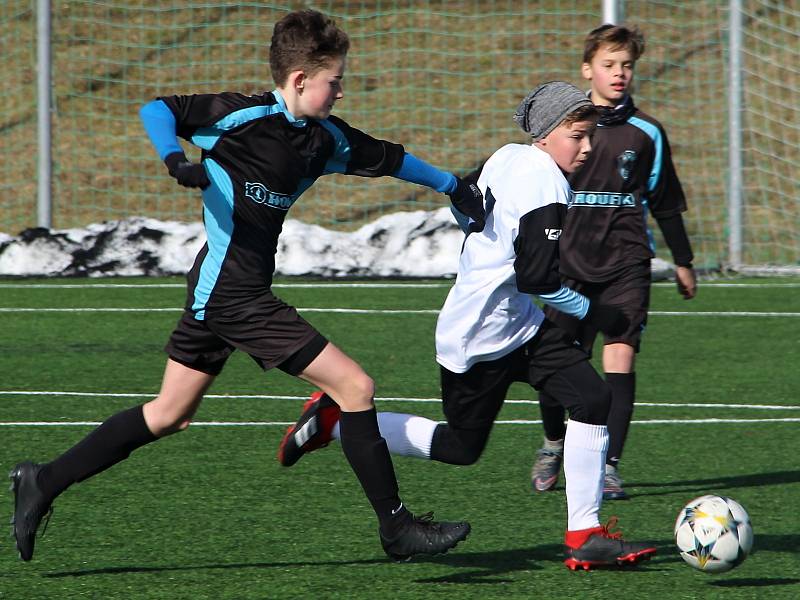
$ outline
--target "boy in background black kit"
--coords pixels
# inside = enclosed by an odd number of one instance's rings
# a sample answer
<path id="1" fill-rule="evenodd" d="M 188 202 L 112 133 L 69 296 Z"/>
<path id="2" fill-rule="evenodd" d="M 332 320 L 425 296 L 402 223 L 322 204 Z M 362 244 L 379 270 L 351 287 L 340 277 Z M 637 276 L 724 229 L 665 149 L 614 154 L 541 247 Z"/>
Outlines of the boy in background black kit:
<path id="1" fill-rule="evenodd" d="M 581 75 L 591 83 L 590 98 L 602 113 L 592 141 L 593 151 L 582 168 L 568 177 L 574 194 L 560 241 L 560 270 L 564 284 L 593 300 L 619 308 L 630 320 L 630 328 L 618 335 L 604 335 L 603 369 L 613 397 L 608 420 L 609 440 L 604 487 L 604 500 L 627 499 L 617 468 L 632 417 L 636 382 L 634 362 L 647 321 L 651 280 L 651 260 L 655 252 L 646 221 L 649 213 L 655 218 L 672 253 L 678 291 L 686 300 L 696 296 L 696 279 L 692 265 L 693 255 L 681 215 L 686 209 L 685 196 L 673 165 L 666 133 L 659 122 L 636 107 L 629 92 L 633 79 L 635 63 L 644 52 L 644 38 L 637 28 L 605 24 L 586 35 Z M 555 488 L 563 456 L 565 428 L 563 407 L 544 391 L 539 396 L 545 439 L 532 470 L 532 488 L 539 493 Z M 567 332 L 590 355 L 599 329 L 547 306 L 546 316 Z"/>

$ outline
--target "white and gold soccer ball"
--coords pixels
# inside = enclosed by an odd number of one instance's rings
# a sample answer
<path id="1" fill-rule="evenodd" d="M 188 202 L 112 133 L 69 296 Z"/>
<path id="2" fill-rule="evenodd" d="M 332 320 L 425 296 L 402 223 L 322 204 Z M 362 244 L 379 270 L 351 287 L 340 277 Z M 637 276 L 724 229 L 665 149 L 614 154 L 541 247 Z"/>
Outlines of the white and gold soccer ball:
<path id="1" fill-rule="evenodd" d="M 676 542 L 683 560 L 691 566 L 704 572 L 715 573 L 725 572 L 741 564 L 750 552 L 753 541 L 753 532 L 748 513 L 740 504 L 730 498 L 716 495 L 706 495 L 694 499 L 685 505 L 678 515 L 674 528 Z"/>

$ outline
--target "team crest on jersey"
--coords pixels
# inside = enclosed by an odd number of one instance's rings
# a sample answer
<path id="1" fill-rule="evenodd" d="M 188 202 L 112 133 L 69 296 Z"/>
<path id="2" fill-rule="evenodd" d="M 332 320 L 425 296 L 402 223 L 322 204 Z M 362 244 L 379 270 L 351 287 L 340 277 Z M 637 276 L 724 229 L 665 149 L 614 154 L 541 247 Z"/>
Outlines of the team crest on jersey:
<path id="1" fill-rule="evenodd" d="M 283 210 L 288 210 L 292 205 L 296 199 L 293 195 L 279 194 L 271 191 L 263 184 L 259 182 L 245 182 L 245 196 L 257 203 L 262 204 L 266 204 L 272 207 Z"/>
<path id="2" fill-rule="evenodd" d="M 624 181 L 628 180 L 631 174 L 631 172 L 636 161 L 637 155 L 635 151 L 631 150 L 626 150 L 618 156 L 617 159 L 618 172 Z"/>
<path id="3" fill-rule="evenodd" d="M 544 233 L 545 231 L 546 239 L 552 241 L 558 241 L 563 230 L 559 229 L 549 228 L 545 228 Z"/>

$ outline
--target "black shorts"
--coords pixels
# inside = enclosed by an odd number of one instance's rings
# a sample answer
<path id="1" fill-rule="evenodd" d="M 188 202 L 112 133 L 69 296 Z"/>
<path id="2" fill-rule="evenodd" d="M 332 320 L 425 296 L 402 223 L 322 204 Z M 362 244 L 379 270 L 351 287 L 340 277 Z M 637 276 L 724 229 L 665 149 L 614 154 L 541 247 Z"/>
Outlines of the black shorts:
<path id="1" fill-rule="evenodd" d="M 276 367 L 292 375 L 298 375 L 315 359 L 328 343 L 327 339 L 297 313 L 296 309 L 268 293 L 237 307 L 221 310 L 214 314 L 206 314 L 206 320 L 197 320 L 191 310 L 185 310 L 164 349 L 172 359 L 193 369 L 214 375 L 219 374 L 231 353 L 236 349 L 246 352 L 264 370 Z"/>
<path id="2" fill-rule="evenodd" d="M 651 270 L 649 261 L 624 268 L 613 280 L 605 282 L 584 282 L 562 277 L 563 285 L 585 295 L 590 301 L 619 308 L 630 321 L 630 326 L 625 332 L 616 336 L 604 335 L 604 344 L 623 343 L 633 347 L 639 353 L 642 336 L 646 327 L 649 307 L 651 280 Z M 561 312 L 547 305 L 545 311 L 546 316 L 567 334 L 569 338 L 578 342 L 585 351 L 591 355 L 592 350 L 598 331 L 593 325 Z"/>
<path id="3" fill-rule="evenodd" d="M 454 429 L 484 429 L 492 425 L 504 402 L 508 389 L 513 382 L 525 382 L 538 390 L 543 389 L 552 375 L 578 365 L 573 371 L 582 381 L 576 382 L 575 388 L 581 388 L 583 396 L 577 397 L 569 385 L 563 387 L 568 389 L 548 390 L 568 409 L 585 401 L 585 396 L 596 389 L 598 393 L 605 393 L 605 384 L 589 362 L 587 354 L 575 345 L 568 342 L 561 331 L 546 319 L 540 331 L 526 344 L 501 358 L 477 363 L 464 373 L 454 373 L 440 366 L 443 407 L 443 411 L 449 425 Z"/>

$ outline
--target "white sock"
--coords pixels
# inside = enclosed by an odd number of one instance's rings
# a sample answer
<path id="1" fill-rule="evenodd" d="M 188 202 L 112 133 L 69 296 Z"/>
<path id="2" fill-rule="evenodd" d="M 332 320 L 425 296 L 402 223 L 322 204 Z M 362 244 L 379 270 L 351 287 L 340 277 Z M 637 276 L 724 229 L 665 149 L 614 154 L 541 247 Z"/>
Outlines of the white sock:
<path id="1" fill-rule="evenodd" d="M 429 419 L 415 415 L 387 412 L 377 412 L 379 430 L 386 441 L 390 453 L 405 456 L 429 459 L 433 433 L 438 423 Z M 337 421 L 331 435 L 335 439 L 340 439 L 339 424 Z"/>
<path id="2" fill-rule="evenodd" d="M 567 531 L 572 531 L 586 529 L 599 526 L 599 511 L 602 501 L 604 475 L 609 436 L 606 425 L 594 425 L 568 420 L 564 446 L 564 459 L 563 464 L 565 473 L 568 517 Z"/>

